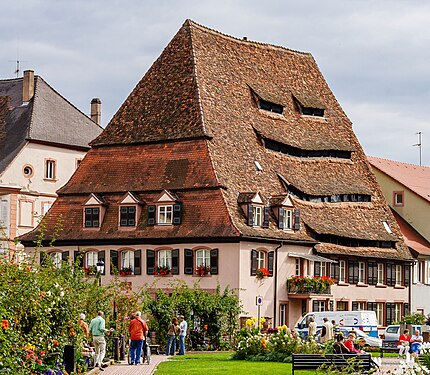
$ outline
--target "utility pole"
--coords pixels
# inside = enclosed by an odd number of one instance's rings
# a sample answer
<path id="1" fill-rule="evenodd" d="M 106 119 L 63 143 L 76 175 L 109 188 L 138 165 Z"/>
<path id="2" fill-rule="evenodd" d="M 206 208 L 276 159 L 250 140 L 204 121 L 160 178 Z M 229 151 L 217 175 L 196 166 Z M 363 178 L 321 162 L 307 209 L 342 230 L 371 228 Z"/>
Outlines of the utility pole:
<path id="1" fill-rule="evenodd" d="M 414 146 L 418 146 L 419 148 L 419 165 L 422 166 L 422 133 L 421 131 L 415 134 L 419 135 L 418 136 L 418 143 L 413 145 Z"/>

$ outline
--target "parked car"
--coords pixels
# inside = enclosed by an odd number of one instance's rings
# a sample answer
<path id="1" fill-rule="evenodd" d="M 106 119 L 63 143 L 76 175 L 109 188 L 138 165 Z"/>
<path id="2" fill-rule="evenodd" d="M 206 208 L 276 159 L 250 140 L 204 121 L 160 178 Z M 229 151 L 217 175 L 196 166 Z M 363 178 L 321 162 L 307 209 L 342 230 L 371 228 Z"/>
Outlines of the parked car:
<path id="1" fill-rule="evenodd" d="M 354 331 L 356 334 L 358 339 L 364 338 L 366 341 L 366 345 L 373 347 L 382 347 L 382 339 L 374 337 L 368 335 L 364 332 L 358 329 L 348 330 L 341 328 L 339 331 L 343 334 L 345 338 L 348 336 L 349 332 Z"/>
<path id="2" fill-rule="evenodd" d="M 383 339 L 388 341 L 392 341 L 399 340 L 400 334 L 400 325 L 390 325 L 388 326 L 387 326 L 384 332 Z M 409 332 L 410 337 L 411 336 L 413 335 L 415 330 L 419 330 L 421 333 L 421 326 L 417 325 L 413 325 L 413 332 Z"/>

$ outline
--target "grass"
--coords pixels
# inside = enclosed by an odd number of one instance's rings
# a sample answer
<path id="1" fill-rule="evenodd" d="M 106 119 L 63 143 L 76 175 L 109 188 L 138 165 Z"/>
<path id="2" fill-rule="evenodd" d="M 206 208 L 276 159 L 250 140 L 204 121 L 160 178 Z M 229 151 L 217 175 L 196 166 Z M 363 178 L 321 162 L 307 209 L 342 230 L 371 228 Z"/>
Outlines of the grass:
<path id="1" fill-rule="evenodd" d="M 184 375 L 199 375 L 203 374 L 207 375 L 226 374 L 233 373 L 236 375 L 247 375 L 253 373 L 263 375 L 291 374 L 292 370 L 292 363 L 262 362 L 253 362 L 247 361 L 231 360 L 232 353 L 225 352 L 216 353 L 193 354 L 182 356 L 176 356 L 171 360 L 159 364 L 156 375 L 169 375 L 173 374 Z M 315 371 L 297 371 L 297 374 L 304 375 L 315 375 Z"/>

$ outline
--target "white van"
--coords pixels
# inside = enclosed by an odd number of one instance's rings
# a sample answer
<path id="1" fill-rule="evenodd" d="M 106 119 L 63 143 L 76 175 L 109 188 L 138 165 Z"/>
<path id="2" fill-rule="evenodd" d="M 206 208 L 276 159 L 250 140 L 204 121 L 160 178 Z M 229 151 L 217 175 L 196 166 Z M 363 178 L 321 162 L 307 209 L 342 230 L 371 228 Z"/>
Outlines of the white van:
<path id="1" fill-rule="evenodd" d="M 296 324 L 295 329 L 302 337 L 306 337 L 308 333 L 308 328 L 309 318 L 313 317 L 317 326 L 317 329 L 321 329 L 323 325 L 323 319 L 326 317 L 330 322 L 334 320 L 336 325 L 338 325 L 339 329 L 346 330 L 360 330 L 372 337 L 378 337 L 378 332 L 377 328 L 378 324 L 376 314 L 374 311 L 361 310 L 363 311 L 336 311 L 314 312 L 307 313 L 306 315 L 299 319 L 298 323 Z"/>

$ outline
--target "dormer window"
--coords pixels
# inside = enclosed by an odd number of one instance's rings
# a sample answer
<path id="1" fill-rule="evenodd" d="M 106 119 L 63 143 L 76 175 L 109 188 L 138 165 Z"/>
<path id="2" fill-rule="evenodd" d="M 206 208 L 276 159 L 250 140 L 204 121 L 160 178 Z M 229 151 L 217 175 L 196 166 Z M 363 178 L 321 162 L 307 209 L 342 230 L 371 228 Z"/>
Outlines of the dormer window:
<path id="1" fill-rule="evenodd" d="M 140 218 L 141 206 L 142 202 L 134 193 L 128 192 L 122 199 L 119 203 L 119 227 L 125 228 L 136 227 L 139 216 Z"/>
<path id="2" fill-rule="evenodd" d="M 240 193 L 238 198 L 238 202 L 241 206 L 244 212 L 247 217 L 247 224 L 250 226 L 267 228 L 269 225 L 269 208 L 265 206 L 261 197 L 260 193 Z"/>
<path id="3" fill-rule="evenodd" d="M 280 195 L 282 196 L 271 197 L 270 203 L 274 210 L 275 214 L 278 218 L 278 225 L 279 229 L 288 230 L 296 230 L 300 229 L 300 210 L 294 208 L 293 204 L 289 195 Z"/>
<path id="4" fill-rule="evenodd" d="M 324 109 L 319 108 L 305 107 L 301 107 L 301 114 L 304 115 L 311 116 L 324 117 Z"/>
<path id="5" fill-rule="evenodd" d="M 258 102 L 259 102 L 259 108 L 263 110 L 269 111 L 274 113 L 283 114 L 283 106 L 269 101 L 264 100 L 260 98 Z"/>
<path id="6" fill-rule="evenodd" d="M 293 221 L 293 210 L 289 208 L 284 208 L 283 211 L 283 228 L 286 229 L 292 229 Z"/>
<path id="7" fill-rule="evenodd" d="M 324 117 L 324 114 L 326 107 L 319 98 L 312 94 L 307 93 L 294 94 L 294 100 L 299 111 L 301 115 L 307 116 Z"/>
<path id="8" fill-rule="evenodd" d="M 181 214 L 182 208 L 181 203 L 178 202 L 178 198 L 172 193 L 166 190 L 165 190 L 157 200 L 155 205 L 149 205 L 147 210 L 148 218 L 148 225 L 177 225 L 181 223 Z"/>
<path id="9" fill-rule="evenodd" d="M 259 109 L 270 112 L 283 115 L 284 106 L 280 103 L 282 102 L 282 98 L 272 92 L 263 88 L 248 84 L 248 85 L 251 90 L 252 95 L 254 99 L 257 104 Z"/>
<path id="10" fill-rule="evenodd" d="M 86 228 L 100 228 L 103 218 L 105 211 L 106 202 L 99 196 L 95 194 L 91 194 L 90 198 L 87 201 L 84 205 L 83 214 L 84 215 L 83 222 L 83 226 Z"/>

